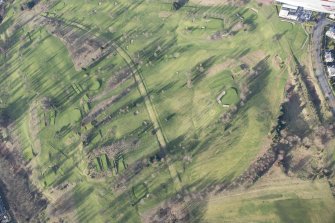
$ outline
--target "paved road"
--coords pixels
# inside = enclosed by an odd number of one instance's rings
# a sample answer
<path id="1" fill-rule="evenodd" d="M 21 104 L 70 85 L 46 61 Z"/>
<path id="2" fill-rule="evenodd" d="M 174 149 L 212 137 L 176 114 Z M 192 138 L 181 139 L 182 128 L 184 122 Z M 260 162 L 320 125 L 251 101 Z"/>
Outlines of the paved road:
<path id="1" fill-rule="evenodd" d="M 314 63 L 313 64 L 315 69 L 315 73 L 317 78 L 319 82 L 319 84 L 324 94 L 332 112 L 335 117 L 335 97 L 332 91 L 331 87 L 328 82 L 328 78 L 326 73 L 324 69 L 324 65 L 322 61 L 322 52 L 321 52 L 323 37 L 323 31 L 325 27 L 326 26 L 332 23 L 332 22 L 327 19 L 323 15 L 322 19 L 319 20 L 317 24 L 314 28 L 312 38 L 312 50 Z"/>

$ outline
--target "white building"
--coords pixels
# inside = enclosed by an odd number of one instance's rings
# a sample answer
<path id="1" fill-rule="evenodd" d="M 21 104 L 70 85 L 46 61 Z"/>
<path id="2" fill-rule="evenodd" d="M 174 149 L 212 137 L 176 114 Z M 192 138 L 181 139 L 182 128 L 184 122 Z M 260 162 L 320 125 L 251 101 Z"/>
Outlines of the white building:
<path id="1" fill-rule="evenodd" d="M 331 26 L 326 32 L 326 36 L 328 36 L 330 38 L 335 39 L 335 27 Z"/>
<path id="2" fill-rule="evenodd" d="M 327 63 L 331 63 L 334 62 L 334 56 L 332 52 L 330 51 L 325 51 L 324 57 L 324 61 Z"/>
<path id="3" fill-rule="evenodd" d="M 308 10 L 300 6 L 286 4 L 282 4 L 282 6 L 279 13 L 279 17 L 290 20 L 301 22 L 305 22 L 310 21 L 310 20 L 312 16 L 312 11 L 310 10 Z"/>
<path id="4" fill-rule="evenodd" d="M 329 77 L 335 77 L 335 66 L 334 65 L 332 66 L 327 66 L 327 70 Z"/>
<path id="5" fill-rule="evenodd" d="M 281 3 L 295 6 L 302 7 L 306 10 L 308 10 L 326 13 L 334 14 L 335 12 L 335 1 L 333 0 L 274 0 Z"/>
<path id="6" fill-rule="evenodd" d="M 286 19 L 294 20 L 298 20 L 297 12 L 298 8 L 297 6 L 290 5 L 284 4 L 281 9 L 279 13 L 279 17 Z"/>
<path id="7" fill-rule="evenodd" d="M 331 20 L 335 20 L 335 14 L 329 14 L 328 18 L 333 19 Z"/>

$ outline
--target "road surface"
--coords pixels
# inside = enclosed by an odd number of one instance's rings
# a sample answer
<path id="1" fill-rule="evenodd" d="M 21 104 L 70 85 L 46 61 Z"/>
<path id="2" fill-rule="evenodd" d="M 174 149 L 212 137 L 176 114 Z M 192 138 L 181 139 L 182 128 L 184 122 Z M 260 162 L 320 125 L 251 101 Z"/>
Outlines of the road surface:
<path id="1" fill-rule="evenodd" d="M 315 70 L 315 74 L 317 79 L 326 99 L 333 114 L 334 117 L 335 115 L 335 97 L 328 81 L 327 73 L 325 72 L 324 65 L 322 59 L 322 50 L 323 32 L 324 28 L 328 25 L 333 23 L 324 16 L 322 16 L 322 17 L 318 22 L 314 28 L 312 38 L 312 53 L 313 65 Z"/>

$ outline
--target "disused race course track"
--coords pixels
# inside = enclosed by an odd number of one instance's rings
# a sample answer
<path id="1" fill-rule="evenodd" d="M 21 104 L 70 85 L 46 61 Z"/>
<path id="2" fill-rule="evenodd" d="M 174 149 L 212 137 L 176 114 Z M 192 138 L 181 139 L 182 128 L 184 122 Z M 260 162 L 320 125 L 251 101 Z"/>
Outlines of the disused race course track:
<path id="1" fill-rule="evenodd" d="M 169 1 L 136 1 L 132 0 L 90 1 L 80 4 L 75 0 L 41 1 L 30 10 L 20 7 L 21 1 L 16 1 L 0 29 L 6 55 L 2 60 L 5 65 L 1 66 L 0 103 L 8 112 L 13 127 L 2 136 L 10 143 L 13 139 L 18 146 L 16 152 L 22 154 L 31 172 L 30 178 L 48 200 L 48 208 L 42 211 L 41 222 L 48 222 L 42 216 L 53 222 L 151 222 L 157 223 L 170 221 L 189 222 L 229 222 L 267 221 L 280 222 L 284 215 L 304 217 L 300 209 L 307 213 L 321 206 L 317 203 L 323 201 L 326 213 L 330 209 L 332 196 L 326 181 L 321 184 L 310 184 L 309 179 L 323 178 L 329 169 L 326 160 L 332 153 L 332 126 L 317 129 L 319 124 L 307 103 L 310 97 L 302 97 L 300 79 L 295 77 L 291 49 L 301 64 L 306 55 L 306 31 L 300 26 L 281 22 L 269 1 L 225 1 L 211 0 Z M 271 175 L 266 183 L 260 184 L 274 168 L 292 177 L 281 182 L 277 175 Z M 294 212 L 284 206 L 299 206 L 301 197 L 307 203 Z M 306 182 L 296 181 L 301 175 L 306 176 Z M 314 171 L 309 163 L 317 164 L 318 170 Z M 315 136 L 308 133 L 314 130 L 321 134 Z M 289 97 L 289 89 L 294 90 L 294 97 Z M 318 191 L 313 200 L 313 190 Z M 320 215 L 312 213 L 311 219 Z M 330 185 L 333 178 L 327 176 Z"/>
<path id="2" fill-rule="evenodd" d="M 157 112 L 151 100 L 145 84 L 145 81 L 139 70 L 137 66 L 129 55 L 124 49 L 113 43 L 112 44 L 114 50 L 124 59 L 132 73 L 138 89 L 141 95 L 144 99 L 147 111 L 150 118 L 153 123 L 154 127 L 155 134 L 159 143 L 160 147 L 165 155 L 167 154 L 166 147 L 168 144 L 167 140 L 163 133 L 163 132 Z M 181 189 L 181 183 L 178 177 L 177 171 L 172 162 L 170 162 L 168 156 L 166 160 L 169 170 L 170 174 L 172 178 L 175 183 L 177 191 Z"/>

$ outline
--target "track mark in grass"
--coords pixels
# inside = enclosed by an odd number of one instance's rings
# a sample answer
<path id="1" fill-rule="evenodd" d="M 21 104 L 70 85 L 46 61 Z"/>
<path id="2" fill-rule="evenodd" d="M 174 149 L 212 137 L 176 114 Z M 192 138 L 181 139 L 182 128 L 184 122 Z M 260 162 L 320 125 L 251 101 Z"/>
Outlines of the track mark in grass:
<path id="1" fill-rule="evenodd" d="M 161 125 L 159 121 L 159 118 L 155 108 L 149 96 L 145 82 L 144 78 L 136 67 L 136 65 L 131 58 L 127 52 L 116 44 L 112 44 L 112 46 L 115 50 L 123 59 L 129 67 L 134 78 L 141 96 L 144 98 L 145 105 L 149 116 L 154 126 L 156 136 L 161 149 L 166 153 L 167 140 L 163 133 Z M 180 190 L 182 186 L 176 169 L 173 163 L 172 163 L 167 159 L 167 163 L 170 174 L 176 186 L 176 190 Z"/>

